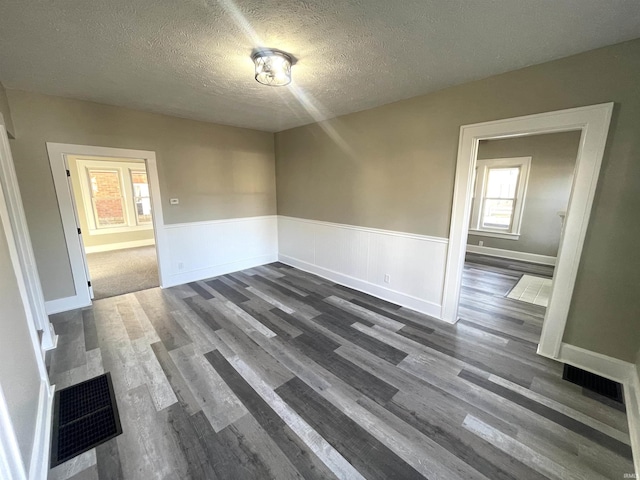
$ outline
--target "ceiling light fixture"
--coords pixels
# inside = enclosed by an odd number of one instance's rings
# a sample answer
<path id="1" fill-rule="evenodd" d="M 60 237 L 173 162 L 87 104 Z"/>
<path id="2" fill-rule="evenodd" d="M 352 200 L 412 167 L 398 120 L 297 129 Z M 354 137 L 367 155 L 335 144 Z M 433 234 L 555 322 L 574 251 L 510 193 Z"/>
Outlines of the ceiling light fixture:
<path id="1" fill-rule="evenodd" d="M 252 56 L 255 66 L 255 78 L 259 83 L 270 86 L 281 86 L 288 85 L 291 81 L 291 75 L 292 57 L 285 53 L 277 50 L 263 49 L 255 52 Z"/>

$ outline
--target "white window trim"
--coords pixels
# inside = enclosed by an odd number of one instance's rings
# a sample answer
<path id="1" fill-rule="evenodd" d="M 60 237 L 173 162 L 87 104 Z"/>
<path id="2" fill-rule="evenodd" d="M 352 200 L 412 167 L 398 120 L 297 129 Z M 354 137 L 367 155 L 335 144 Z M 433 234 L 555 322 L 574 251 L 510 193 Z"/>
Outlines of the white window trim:
<path id="1" fill-rule="evenodd" d="M 153 221 L 149 224 L 137 225 L 136 215 L 134 209 L 134 196 L 131 172 L 146 172 L 146 168 L 144 162 L 125 162 L 105 160 L 92 160 L 79 158 L 76 162 L 79 176 L 83 203 L 90 235 L 101 235 L 121 233 L 149 230 L 153 230 Z M 109 170 L 116 170 L 120 173 L 121 189 L 124 199 L 124 205 L 126 225 L 114 227 L 98 228 L 95 221 L 93 204 L 91 194 L 91 187 L 88 172 L 89 168 Z"/>
<path id="2" fill-rule="evenodd" d="M 477 169 L 476 174 L 474 199 L 483 199 L 487 181 L 487 173 L 489 168 L 497 168 L 520 167 L 520 173 L 516 190 L 515 204 L 512 225 L 510 230 L 494 230 L 481 227 L 481 217 L 482 201 L 474 201 L 472 211 L 469 234 L 482 236 L 515 240 L 519 240 L 521 228 L 529 176 L 531 160 L 532 157 L 518 157 L 477 160 L 476 165 Z"/>

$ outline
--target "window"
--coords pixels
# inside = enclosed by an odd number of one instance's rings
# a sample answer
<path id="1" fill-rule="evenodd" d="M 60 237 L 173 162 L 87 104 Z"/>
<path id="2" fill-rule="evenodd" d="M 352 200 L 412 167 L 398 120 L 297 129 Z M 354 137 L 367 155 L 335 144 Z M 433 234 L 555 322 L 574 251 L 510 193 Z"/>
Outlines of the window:
<path id="1" fill-rule="evenodd" d="M 82 194 L 90 235 L 113 233 L 126 231 L 150 229 L 152 225 L 151 201 L 147 176 L 143 162 L 121 162 L 117 161 L 78 159 L 77 164 L 81 186 Z"/>
<path id="2" fill-rule="evenodd" d="M 135 206 L 136 221 L 138 225 L 151 224 L 152 219 L 151 214 L 151 201 L 149 191 L 149 186 L 147 180 L 147 174 L 143 171 L 131 171 L 131 179 L 133 187 L 133 198 Z"/>
<path id="3" fill-rule="evenodd" d="M 519 238 L 522 215 L 530 166 L 531 157 L 477 160 L 473 188 L 472 211 L 470 226 L 470 234 L 515 239 Z"/>

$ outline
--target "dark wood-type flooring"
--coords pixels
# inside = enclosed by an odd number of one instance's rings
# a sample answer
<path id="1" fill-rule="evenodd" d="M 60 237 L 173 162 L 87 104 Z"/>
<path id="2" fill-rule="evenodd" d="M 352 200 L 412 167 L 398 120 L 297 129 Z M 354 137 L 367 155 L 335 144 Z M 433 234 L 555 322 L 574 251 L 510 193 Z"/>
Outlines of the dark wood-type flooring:
<path id="1" fill-rule="evenodd" d="M 51 380 L 59 389 L 107 371 L 112 373 L 124 434 L 53 469 L 50 479 L 318 479 L 322 478 L 369 479 L 573 479 L 620 478 L 633 471 L 625 410 L 609 404 L 560 379 L 563 366 L 535 354 L 545 308 L 503 297 L 524 273 L 552 275 L 550 268 L 469 256 L 465 267 L 459 323 L 450 325 L 278 263 L 162 291 L 157 288 L 96 301 L 92 308 L 56 315 L 52 319 L 61 338 L 50 365 Z"/>

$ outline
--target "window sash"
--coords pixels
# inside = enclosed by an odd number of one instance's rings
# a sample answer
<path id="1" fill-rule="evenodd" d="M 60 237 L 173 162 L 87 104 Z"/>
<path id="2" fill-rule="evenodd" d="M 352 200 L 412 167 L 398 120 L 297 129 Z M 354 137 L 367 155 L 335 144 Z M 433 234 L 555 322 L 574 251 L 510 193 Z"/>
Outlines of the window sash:
<path id="1" fill-rule="evenodd" d="M 481 223 L 482 229 L 493 230 L 507 231 L 511 231 L 513 223 L 517 200 L 516 198 L 507 198 L 485 197 L 483 200 L 481 215 Z M 487 211 L 488 204 L 487 200 L 492 201 L 498 201 L 511 202 L 511 207 L 509 217 L 509 223 L 505 226 L 501 226 L 497 224 L 486 224 L 487 215 Z"/>
<path id="2" fill-rule="evenodd" d="M 136 195 L 135 186 L 138 183 L 133 180 L 135 174 L 144 174 L 147 181 L 147 192 L 150 192 L 150 188 L 148 182 L 147 172 L 143 170 L 136 170 L 129 168 L 129 174 L 131 181 L 131 185 L 133 200 L 133 208 L 135 215 L 135 220 L 137 225 L 150 225 L 152 222 L 151 200 L 150 195 Z M 149 213 L 147 214 L 141 214 L 138 207 L 140 204 L 144 210 L 144 204 L 148 205 Z M 142 220 L 140 216 L 149 216 L 148 220 Z"/>
<path id="3" fill-rule="evenodd" d="M 504 234 L 517 238 L 519 235 L 524 207 L 524 201 L 529 174 L 531 157 L 482 160 L 477 160 L 473 185 L 470 222 L 469 227 L 472 234 L 482 234 L 482 232 Z M 518 174 L 516 182 L 515 196 L 504 197 L 486 196 L 489 173 L 491 169 L 507 169 L 509 168 L 518 168 Z M 487 205 L 493 200 L 511 201 L 512 205 L 510 218 L 508 227 L 502 227 L 495 225 L 486 225 L 484 221 Z"/>
<path id="4" fill-rule="evenodd" d="M 153 229 L 151 213 L 148 221 L 139 217 L 137 202 L 147 203 L 149 210 L 151 209 L 151 200 L 150 195 L 136 196 L 134 191 L 133 172 L 148 175 L 143 165 L 138 163 L 87 159 L 78 158 L 77 166 L 81 182 L 82 202 L 84 206 L 90 235 L 115 233 L 138 230 Z M 90 172 L 109 172 L 116 173 L 119 180 L 121 197 L 96 197 L 92 185 Z M 125 221 L 118 224 L 105 224 L 100 222 L 96 203 L 104 199 L 120 200 Z"/>
<path id="5" fill-rule="evenodd" d="M 111 228 L 115 228 L 129 225 L 128 221 L 124 195 L 123 194 L 123 180 L 120 169 L 114 168 L 97 168 L 87 166 L 85 170 L 89 185 L 89 191 L 91 198 L 91 202 L 93 217 L 93 224 L 96 229 Z M 101 173 L 115 174 L 120 195 L 108 196 L 97 196 L 93 186 L 92 178 Z M 102 223 L 98 203 L 101 201 L 109 201 L 113 202 L 118 201 L 122 215 L 122 222 L 118 223 Z"/>

